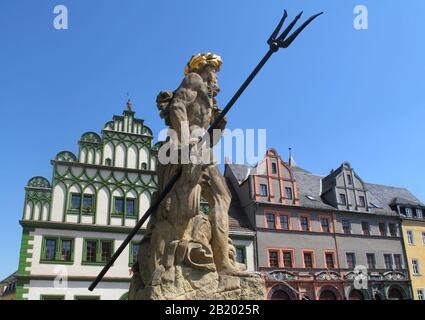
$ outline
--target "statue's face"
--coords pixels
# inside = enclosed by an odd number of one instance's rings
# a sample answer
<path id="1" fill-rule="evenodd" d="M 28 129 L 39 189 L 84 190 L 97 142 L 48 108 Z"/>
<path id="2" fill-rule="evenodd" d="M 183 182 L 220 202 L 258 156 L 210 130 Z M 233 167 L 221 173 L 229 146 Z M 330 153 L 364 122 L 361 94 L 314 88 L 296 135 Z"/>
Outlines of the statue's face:
<path id="1" fill-rule="evenodd" d="M 214 97 L 217 95 L 220 90 L 218 83 L 217 71 L 213 66 L 207 65 L 202 70 L 200 74 L 204 81 L 206 82 L 210 92 L 211 96 Z"/>

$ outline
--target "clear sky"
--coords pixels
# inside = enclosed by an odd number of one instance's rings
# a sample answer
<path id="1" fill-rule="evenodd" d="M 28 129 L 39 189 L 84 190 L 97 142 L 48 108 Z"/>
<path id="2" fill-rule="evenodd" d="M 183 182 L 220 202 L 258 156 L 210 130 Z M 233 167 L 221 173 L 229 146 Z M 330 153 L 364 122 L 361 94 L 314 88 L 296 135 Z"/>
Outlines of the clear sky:
<path id="1" fill-rule="evenodd" d="M 291 17 L 304 9 L 306 17 L 320 11 L 327 12 L 304 32 L 289 50 L 280 52 L 271 59 L 228 116 L 230 128 L 267 128 L 267 146 L 275 148 L 286 159 L 288 146 L 292 146 L 297 164 L 313 172 L 324 175 L 348 160 L 364 181 L 406 187 L 425 202 L 424 96 L 425 46 L 423 42 L 425 1 L 365 0 L 282 0 L 150 1 L 128 0 L 118 1 L 86 0 L 1 0 L 0 5 L 0 100 L 2 133 L 0 204 L 1 215 L 0 236 L 0 279 L 17 270 L 21 230 L 19 223 L 23 210 L 24 186 L 31 177 L 41 175 L 50 179 L 52 175 L 50 160 L 61 150 L 77 151 L 77 140 L 86 131 L 100 131 L 104 123 L 123 111 L 128 91 L 133 101 L 137 117 L 142 117 L 156 134 L 163 126 L 155 105 L 155 97 L 161 89 L 175 89 L 181 80 L 185 63 L 192 54 L 203 51 L 216 52 L 223 57 L 224 63 L 220 77 L 221 93 L 217 100 L 224 105 L 266 51 L 266 40 L 286 7 Z M 69 30 L 53 29 L 53 7 L 60 4 L 66 5 L 69 12 Z M 359 4 L 367 5 L 369 13 L 369 30 L 355 30 L 353 8 Z"/>

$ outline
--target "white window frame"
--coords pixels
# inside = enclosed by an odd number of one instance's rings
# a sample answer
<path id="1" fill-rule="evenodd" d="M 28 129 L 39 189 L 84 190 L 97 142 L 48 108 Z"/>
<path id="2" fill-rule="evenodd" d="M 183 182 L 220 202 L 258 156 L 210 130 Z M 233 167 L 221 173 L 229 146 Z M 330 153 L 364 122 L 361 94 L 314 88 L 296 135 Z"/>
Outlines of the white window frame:
<path id="1" fill-rule="evenodd" d="M 412 259 L 412 267 L 413 275 L 420 275 L 420 267 L 418 259 Z M 415 270 L 415 261 L 416 263 L 417 270 Z"/>
<path id="2" fill-rule="evenodd" d="M 418 290 L 417 288 L 417 292 L 418 300 L 425 300 L 425 292 L 423 288 L 419 288 Z"/>
<path id="3" fill-rule="evenodd" d="M 412 230 L 407 230 L 407 241 L 409 245 L 415 245 L 414 236 L 414 234 Z"/>
<path id="4" fill-rule="evenodd" d="M 412 208 L 410 208 L 406 207 L 405 210 L 406 216 L 410 218 L 413 217 L 413 212 Z"/>
<path id="5" fill-rule="evenodd" d="M 419 208 L 416 209 L 417 218 L 421 218 L 422 220 L 423 216 L 423 210 Z"/>
<path id="6" fill-rule="evenodd" d="M 264 197 L 268 197 L 268 188 L 267 184 L 262 183 L 258 184 L 260 185 L 260 196 Z M 266 187 L 265 188 L 264 191 L 265 189 L 265 194 L 263 194 L 262 189 L 263 189 L 262 186 Z"/>

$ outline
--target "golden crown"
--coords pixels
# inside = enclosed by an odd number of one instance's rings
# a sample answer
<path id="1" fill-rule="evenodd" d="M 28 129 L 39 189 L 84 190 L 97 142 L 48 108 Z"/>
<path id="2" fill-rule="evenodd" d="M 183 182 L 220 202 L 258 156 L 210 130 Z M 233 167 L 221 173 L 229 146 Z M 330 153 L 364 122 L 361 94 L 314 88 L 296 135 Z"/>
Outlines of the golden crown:
<path id="1" fill-rule="evenodd" d="M 217 55 L 209 52 L 204 52 L 206 53 L 200 53 L 192 56 L 190 60 L 187 64 L 185 68 L 185 75 L 187 75 L 192 72 L 206 65 L 210 65 L 214 67 L 218 72 L 223 62 L 220 56 Z"/>

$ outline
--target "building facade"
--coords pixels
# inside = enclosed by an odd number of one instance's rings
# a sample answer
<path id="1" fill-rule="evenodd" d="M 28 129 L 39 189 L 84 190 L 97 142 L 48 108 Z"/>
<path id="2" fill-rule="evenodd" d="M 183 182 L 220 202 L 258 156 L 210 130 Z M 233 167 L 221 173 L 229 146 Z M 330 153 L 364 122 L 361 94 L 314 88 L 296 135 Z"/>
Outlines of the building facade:
<path id="1" fill-rule="evenodd" d="M 15 274 L 15 273 L 9 276 L 0 282 L 0 300 L 16 300 L 16 288 L 17 280 Z"/>
<path id="2" fill-rule="evenodd" d="M 399 217 L 380 192 L 386 192 L 387 187 L 374 185 L 376 188 L 369 188 L 354 171 L 349 164 L 345 163 L 325 177 L 316 175 L 282 160 L 274 149 L 270 149 L 263 160 L 254 167 L 227 164 L 225 175 L 235 189 L 246 215 L 256 231 L 256 266 L 267 278 L 268 299 L 411 299 L 411 293 Z M 354 285 L 359 280 L 360 267 L 367 274 L 367 286 Z"/>
<path id="3" fill-rule="evenodd" d="M 128 293 L 131 275 L 131 267 L 137 257 L 138 243 L 143 236 L 147 222 L 114 264 L 93 292 L 88 291 L 89 286 L 112 255 L 148 208 L 152 197 L 157 188 L 156 175 L 156 161 L 157 145 L 153 144 L 153 132 L 144 124 L 144 120 L 135 118 L 130 100 L 122 116 L 116 116 L 104 125 L 100 135 L 94 132 L 84 133 L 78 142 L 79 149 L 77 155 L 70 151 L 59 152 L 51 162 L 53 169 L 52 180 L 38 176 L 30 179 L 26 187 L 24 210 L 20 223 L 23 229 L 17 278 L 16 295 L 17 299 L 108 299 L 112 300 L 125 299 Z M 246 270 L 254 271 L 254 245 L 255 233 L 243 219 L 242 211 L 237 202 L 232 202 L 229 218 L 230 234 L 236 249 L 238 261 L 244 264 Z M 204 205 L 205 212 L 208 213 L 208 207 Z"/>
<path id="4" fill-rule="evenodd" d="M 425 221 L 423 213 L 425 209 L 425 205 L 415 198 L 409 197 L 409 193 L 395 198 L 392 204 L 393 209 L 398 212 L 402 221 L 402 230 L 406 252 L 410 276 L 412 284 L 413 294 L 415 300 L 425 300 L 425 277 L 424 273 L 425 269 Z"/>
<path id="5" fill-rule="evenodd" d="M 152 131 L 145 125 L 143 120 L 135 118 L 130 103 L 122 116 L 114 116 L 112 121 L 106 123 L 100 136 L 94 132 L 84 133 L 78 142 L 79 150 L 77 155 L 69 151 L 59 152 L 51 162 L 53 169 L 52 182 L 42 176 L 30 179 L 26 187 L 24 211 L 21 222 L 23 232 L 18 273 L 17 299 L 121 299 L 127 293 L 130 280 L 130 268 L 135 258 L 142 230 L 109 270 L 103 281 L 93 293 L 86 289 L 124 239 L 128 233 L 150 204 L 150 200 L 157 187 L 155 174 L 156 158 Z"/>

